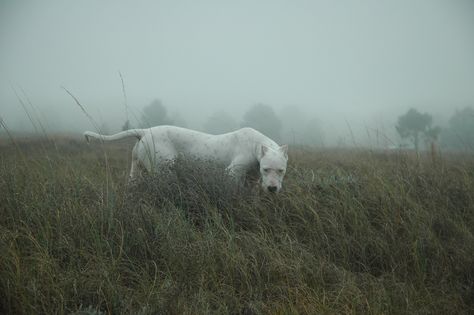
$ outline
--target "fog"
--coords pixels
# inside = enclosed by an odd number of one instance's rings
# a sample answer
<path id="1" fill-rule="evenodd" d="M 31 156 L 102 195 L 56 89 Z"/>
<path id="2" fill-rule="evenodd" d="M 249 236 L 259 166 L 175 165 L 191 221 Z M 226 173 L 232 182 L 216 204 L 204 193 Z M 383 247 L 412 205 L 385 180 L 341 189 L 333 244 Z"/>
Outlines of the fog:
<path id="1" fill-rule="evenodd" d="M 137 125 L 144 107 L 157 98 L 166 108 L 170 117 L 184 121 L 188 127 L 202 130 L 207 118 L 217 112 L 226 112 L 240 124 L 243 115 L 251 106 L 259 103 L 271 106 L 287 130 L 304 120 L 317 122 L 329 145 L 350 139 L 359 144 L 367 143 L 373 130 L 393 140 L 397 137 L 394 126 L 399 116 L 411 108 L 432 114 L 435 125 L 444 125 L 455 110 L 474 105 L 474 0 L 328 1 L 98 1 L 26 1 L 0 0 L 0 116 L 11 131 L 33 130 L 21 102 L 34 109 L 51 132 L 81 132 L 94 126 L 63 87 L 73 94 L 97 123 L 107 125 L 110 132 L 118 132 L 126 119 L 126 105 L 133 125 Z M 122 88 L 121 75 L 124 83 L 125 97 Z"/>

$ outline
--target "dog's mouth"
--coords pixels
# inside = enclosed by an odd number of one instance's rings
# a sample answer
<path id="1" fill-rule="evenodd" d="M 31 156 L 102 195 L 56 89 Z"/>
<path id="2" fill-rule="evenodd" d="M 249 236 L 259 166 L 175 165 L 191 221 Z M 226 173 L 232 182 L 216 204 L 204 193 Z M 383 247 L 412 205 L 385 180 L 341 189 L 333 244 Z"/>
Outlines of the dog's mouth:
<path id="1" fill-rule="evenodd" d="M 277 193 L 281 190 L 282 186 L 274 185 L 270 185 L 268 186 L 264 186 L 262 187 L 265 192 L 270 193 L 272 194 Z"/>

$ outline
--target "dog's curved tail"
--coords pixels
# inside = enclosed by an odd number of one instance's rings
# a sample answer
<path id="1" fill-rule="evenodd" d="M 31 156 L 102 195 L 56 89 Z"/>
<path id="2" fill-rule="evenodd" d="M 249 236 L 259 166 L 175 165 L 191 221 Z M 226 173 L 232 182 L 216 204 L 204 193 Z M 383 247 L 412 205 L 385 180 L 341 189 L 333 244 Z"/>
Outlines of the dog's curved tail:
<path id="1" fill-rule="evenodd" d="M 90 138 L 93 138 L 98 139 L 104 141 L 113 141 L 128 138 L 135 137 L 133 138 L 141 139 L 144 135 L 145 133 L 143 129 L 132 129 L 124 131 L 123 131 L 113 135 L 102 135 L 94 132 L 88 131 L 84 132 L 84 134 L 83 134 L 85 138 L 88 143 L 90 142 Z"/>

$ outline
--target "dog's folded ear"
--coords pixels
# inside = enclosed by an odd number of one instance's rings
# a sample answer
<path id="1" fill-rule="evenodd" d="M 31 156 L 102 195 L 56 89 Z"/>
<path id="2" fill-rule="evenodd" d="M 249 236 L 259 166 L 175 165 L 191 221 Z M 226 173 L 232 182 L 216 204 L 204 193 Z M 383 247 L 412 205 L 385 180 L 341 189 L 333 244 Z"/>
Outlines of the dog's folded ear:
<path id="1" fill-rule="evenodd" d="M 266 145 L 262 144 L 261 147 L 261 157 L 262 157 L 267 153 L 269 149 Z"/>
<path id="2" fill-rule="evenodd" d="M 288 145 L 286 144 L 281 146 L 280 145 L 280 150 L 284 155 L 287 159 L 288 157 Z"/>

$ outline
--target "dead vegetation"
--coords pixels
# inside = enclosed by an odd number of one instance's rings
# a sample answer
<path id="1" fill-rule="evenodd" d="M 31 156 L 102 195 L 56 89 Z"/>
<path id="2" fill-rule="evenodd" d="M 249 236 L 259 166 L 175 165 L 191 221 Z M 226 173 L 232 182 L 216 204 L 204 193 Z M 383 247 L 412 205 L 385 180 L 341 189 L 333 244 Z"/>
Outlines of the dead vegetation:
<path id="1" fill-rule="evenodd" d="M 258 314 L 319 313 L 340 314 L 466 314 L 474 312 L 474 170 L 474 160 L 470 157 L 443 156 L 433 163 L 432 159 L 397 152 L 388 154 L 359 150 L 292 150 L 284 191 L 277 196 L 262 194 L 251 185 L 237 187 L 224 173 L 222 167 L 199 161 L 179 160 L 168 168 L 132 185 L 127 185 L 130 151 L 128 145 L 88 146 L 81 141 L 65 139 L 53 143 L 19 142 L 16 146 L 1 143 L 0 159 L 0 312 L 12 314 L 68 313 L 83 314 L 153 314 L 160 313 L 183 314 Z"/>

